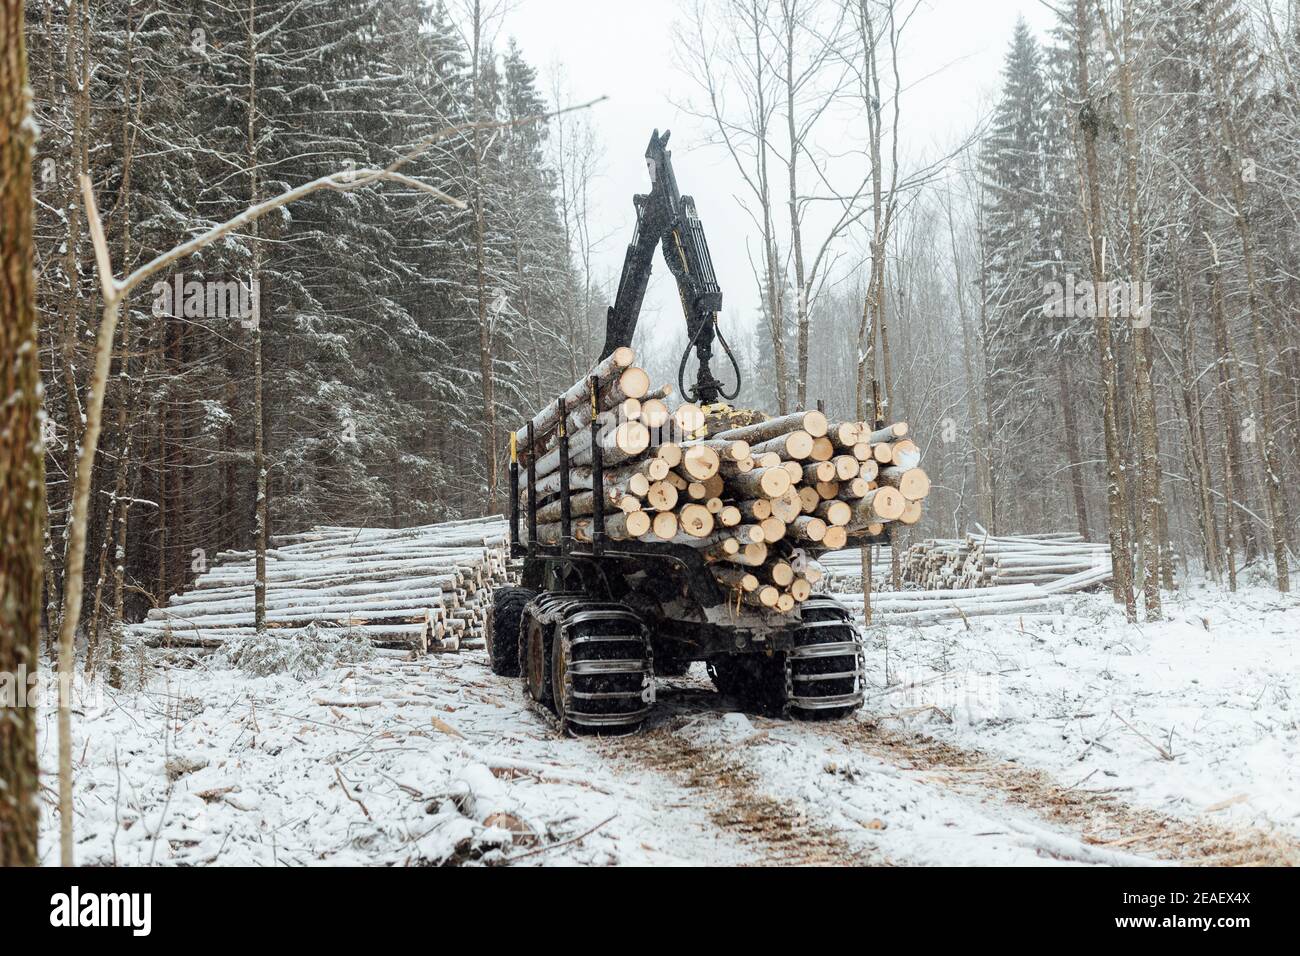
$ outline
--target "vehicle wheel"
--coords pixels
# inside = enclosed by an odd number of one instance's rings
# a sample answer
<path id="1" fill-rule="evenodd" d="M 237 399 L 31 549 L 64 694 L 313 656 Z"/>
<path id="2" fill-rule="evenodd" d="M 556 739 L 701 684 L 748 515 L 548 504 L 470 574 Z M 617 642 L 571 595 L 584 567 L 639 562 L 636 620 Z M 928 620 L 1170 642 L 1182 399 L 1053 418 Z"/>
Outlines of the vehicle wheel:
<path id="1" fill-rule="evenodd" d="M 556 622 L 549 646 L 548 671 L 552 707 L 564 730 L 580 733 L 607 731 L 626 732 L 640 725 L 654 701 L 653 671 L 648 645 L 638 618 L 620 605 L 594 603 L 575 606 L 562 622 Z"/>
<path id="2" fill-rule="evenodd" d="M 522 673 L 528 693 L 537 702 L 553 709 L 550 648 L 550 628 L 532 614 L 525 614 L 520 640 Z"/>
<path id="3" fill-rule="evenodd" d="M 567 716 L 565 703 L 566 699 L 565 682 L 567 675 L 567 654 L 569 650 L 565 645 L 567 639 L 558 633 L 551 641 L 550 666 L 549 671 L 550 677 L 551 699 L 562 728 L 568 729 L 569 723 Z"/>
<path id="4" fill-rule="evenodd" d="M 791 675 L 790 713 L 794 718 L 806 720 L 837 719 L 851 714 L 861 706 L 864 692 L 861 653 L 861 639 L 847 611 L 831 601 L 817 601 L 804 609 L 802 626 L 795 636 L 795 646 L 789 651 Z"/>
<path id="5" fill-rule="evenodd" d="M 502 587 L 494 590 L 486 647 L 489 666 L 493 673 L 501 676 L 516 677 L 520 675 L 519 640 L 524 608 L 534 595 L 531 590 L 518 587 Z"/>

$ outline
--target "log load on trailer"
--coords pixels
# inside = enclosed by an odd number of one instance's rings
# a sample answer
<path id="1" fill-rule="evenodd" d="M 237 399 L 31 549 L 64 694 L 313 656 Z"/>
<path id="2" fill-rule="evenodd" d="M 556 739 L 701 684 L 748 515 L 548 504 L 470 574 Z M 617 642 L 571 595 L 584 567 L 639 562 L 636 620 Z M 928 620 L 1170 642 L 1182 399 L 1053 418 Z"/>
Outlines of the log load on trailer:
<path id="1" fill-rule="evenodd" d="M 832 422 L 818 409 L 773 418 L 720 403 L 738 394 L 741 374 L 717 322 L 722 298 L 694 200 L 679 194 L 665 134 L 654 132 L 646 152 L 652 192 L 634 197 L 637 225 L 628 248 L 600 359 L 592 370 L 510 436 L 510 552 L 520 571 L 519 586 L 496 588 L 487 644 L 493 671 L 523 678 L 530 699 L 567 730 L 634 729 L 651 713 L 655 675 L 682 675 L 693 661 L 704 661 L 717 689 L 749 706 L 802 718 L 843 716 L 860 707 L 864 696 L 863 642 L 849 610 L 831 597 L 812 593 L 822 574 L 814 558 L 823 551 L 886 540 L 890 522 L 917 522 L 929 485 L 905 423 Z M 661 249 L 681 295 L 689 340 L 677 374 L 683 402 L 671 413 L 665 401 L 672 386 L 654 387 L 630 348 L 657 246 Z M 716 340 L 730 359 L 737 380 L 729 393 L 709 368 Z M 699 363 L 695 383 L 687 389 L 683 375 L 692 349 Z"/>

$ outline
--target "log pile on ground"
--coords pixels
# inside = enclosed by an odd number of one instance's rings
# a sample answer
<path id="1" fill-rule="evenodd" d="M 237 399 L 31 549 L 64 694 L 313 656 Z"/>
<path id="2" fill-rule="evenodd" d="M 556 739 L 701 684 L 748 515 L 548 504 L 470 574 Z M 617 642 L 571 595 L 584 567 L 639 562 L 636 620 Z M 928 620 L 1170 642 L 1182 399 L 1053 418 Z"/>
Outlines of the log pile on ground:
<path id="1" fill-rule="evenodd" d="M 610 541 L 668 542 L 700 549 L 715 578 L 735 593 L 737 601 L 759 609 L 785 613 L 809 596 L 823 575 L 812 556 L 881 535 L 889 523 L 915 524 L 930 486 L 905 422 L 877 428 L 861 422 L 832 422 L 815 409 L 768 419 L 749 411 L 709 415 L 689 401 L 669 411 L 670 386 L 654 389 L 646 372 L 635 365 L 632 349 L 620 347 L 531 420 L 533 448 L 527 423 L 513 435 L 520 459 L 520 512 L 527 515 L 530 460 L 537 505 L 537 543 L 551 546 L 560 543 L 562 499 L 567 492 L 574 541 L 591 542 L 596 494 L 605 501 L 605 534 Z M 602 451 L 603 475 L 598 489 L 592 467 L 593 417 Z M 568 434 L 568 469 L 562 468 L 559 435 Z"/>
<path id="2" fill-rule="evenodd" d="M 1085 542 L 1078 534 L 1037 534 L 1014 536 L 971 535 L 961 540 L 933 540 L 916 544 L 902 556 L 903 590 L 887 590 L 889 575 L 872 573 L 874 586 L 871 602 L 872 623 L 925 625 L 980 616 L 1052 614 L 1060 610 L 1068 594 L 1105 585 L 1112 577 L 1108 546 Z M 865 602 L 860 590 L 855 594 L 843 594 L 840 600 L 863 611 Z M 847 556 L 857 557 L 860 589 L 860 551 L 845 552 L 844 573 L 848 575 Z M 841 559 L 838 555 L 822 557 L 833 567 Z"/>
<path id="3" fill-rule="evenodd" d="M 871 597 L 872 618 L 868 623 L 926 625 L 981 616 L 1000 615 L 1030 616 L 1055 613 L 1060 610 L 1069 594 L 1095 587 L 1098 583 L 1096 570 L 1088 570 L 1062 577 L 1048 584 L 1005 584 L 963 589 L 886 591 L 874 592 Z M 863 595 L 859 593 L 837 595 L 838 599 L 861 614 L 864 610 Z"/>
<path id="4" fill-rule="evenodd" d="M 303 533 L 274 536 L 267 552 L 267 628 L 288 636 L 308 628 L 363 634 L 377 647 L 447 651 L 483 639 L 493 588 L 507 580 L 507 529 L 502 517 L 490 517 L 401 529 L 318 527 Z M 254 634 L 254 552 L 222 552 L 187 592 L 173 596 L 165 606 L 150 611 L 145 621 L 129 626 L 133 634 L 153 646 L 216 648 L 229 640 Z"/>
<path id="5" fill-rule="evenodd" d="M 825 553 L 817 558 L 825 573 L 822 590 L 831 593 L 859 593 L 863 590 L 862 577 L 862 548 L 857 547 Z M 872 573 L 873 589 L 889 588 L 892 568 L 890 545 L 880 545 L 871 549 Z"/>
<path id="6" fill-rule="evenodd" d="M 982 588 L 1008 584 L 1051 584 L 1084 571 L 1096 572 L 1085 578 L 1085 586 L 1106 584 L 1110 577 L 1109 545 L 1085 542 L 1080 535 L 1069 532 L 1007 536 L 971 535 L 963 539 L 929 539 L 913 545 L 900 556 L 902 590 L 944 590 Z M 852 548 L 821 555 L 818 560 L 826 572 L 825 590 L 846 593 L 862 591 L 861 548 Z M 888 545 L 875 547 L 872 553 L 872 590 L 891 590 L 891 553 Z"/>
<path id="7" fill-rule="evenodd" d="M 915 544 L 901 556 L 903 586 L 929 590 L 981 588 L 1007 584 L 1051 584 L 1063 578 L 1091 571 L 1090 583 L 1101 584 L 1110 578 L 1109 546 L 1085 542 L 1080 534 L 1073 533 L 1047 533 L 1009 536 L 969 534 L 963 539 L 931 539 Z"/>

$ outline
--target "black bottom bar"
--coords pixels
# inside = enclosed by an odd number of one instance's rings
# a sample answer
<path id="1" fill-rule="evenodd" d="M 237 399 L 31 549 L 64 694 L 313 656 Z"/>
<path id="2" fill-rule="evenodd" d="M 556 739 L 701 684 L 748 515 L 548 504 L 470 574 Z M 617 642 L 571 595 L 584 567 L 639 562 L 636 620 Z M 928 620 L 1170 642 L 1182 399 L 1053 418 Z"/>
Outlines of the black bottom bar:
<path id="1" fill-rule="evenodd" d="M 754 899 L 780 899 L 784 910 L 809 913 L 834 898 L 854 898 L 864 910 L 862 920 L 831 920 L 816 933 L 821 946 L 905 935 L 911 944 L 956 941 L 1000 944 L 1028 939 L 1053 948 L 1057 941 L 1130 940 L 1141 942 L 1207 940 L 1220 951 L 1294 932 L 1294 873 L 1288 870 L 1047 868 L 1037 869 L 859 869 L 849 874 L 815 869 L 734 869 L 725 874 L 679 870 L 673 877 L 672 900 L 703 902 L 720 914 L 732 905 L 734 917 L 691 928 L 692 937 L 725 939 L 729 950 L 771 941 L 772 921 L 741 918 Z M 128 944 L 191 945 L 200 934 L 206 951 L 218 943 L 291 943 L 297 949 L 320 942 L 334 952 L 345 939 L 372 940 L 378 927 L 395 920 L 421 928 L 430 940 L 446 930 L 445 921 L 491 935 L 505 917 L 513 927 L 553 925 L 555 892 L 584 894 L 584 933 L 600 934 L 603 920 L 626 931 L 626 909 L 616 904 L 635 888 L 652 900 L 663 890 L 660 878 L 637 873 L 569 869 L 544 875 L 376 868 L 356 877 L 328 868 L 298 870 L 290 877 L 272 870 L 207 869 L 179 870 L 0 870 L 0 897 L 4 902 L 6 952 L 30 952 L 24 940 L 75 933 L 73 927 L 51 925 L 65 915 L 74 885 L 81 902 L 91 893 L 149 893 L 149 936 L 135 936 L 131 926 L 81 928 L 81 935 Z M 337 899 L 341 880 L 347 884 L 348 907 L 338 912 L 321 903 Z M 521 858 L 520 865 L 544 865 L 544 855 Z M 434 899 L 455 900 L 454 908 L 429 907 Z"/>

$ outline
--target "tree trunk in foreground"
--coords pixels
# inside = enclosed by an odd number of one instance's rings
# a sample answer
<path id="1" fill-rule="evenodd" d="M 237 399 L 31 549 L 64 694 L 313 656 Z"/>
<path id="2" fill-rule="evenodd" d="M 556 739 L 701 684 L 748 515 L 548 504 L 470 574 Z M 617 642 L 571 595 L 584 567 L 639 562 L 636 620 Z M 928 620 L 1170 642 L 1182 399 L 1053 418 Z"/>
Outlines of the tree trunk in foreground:
<path id="1" fill-rule="evenodd" d="M 43 563 L 44 513 L 44 453 L 40 430 L 40 390 L 33 266 L 33 200 L 31 172 L 34 138 L 24 38 L 24 5 L 17 0 L 5 0 L 0 7 L 0 395 L 13 398 L 0 405 L 0 672 L 22 683 L 10 687 L 15 697 L 0 715 L 0 867 L 37 864 L 38 804 L 38 770 L 34 707 L 25 706 L 26 676 L 35 672 L 38 662 Z"/>

